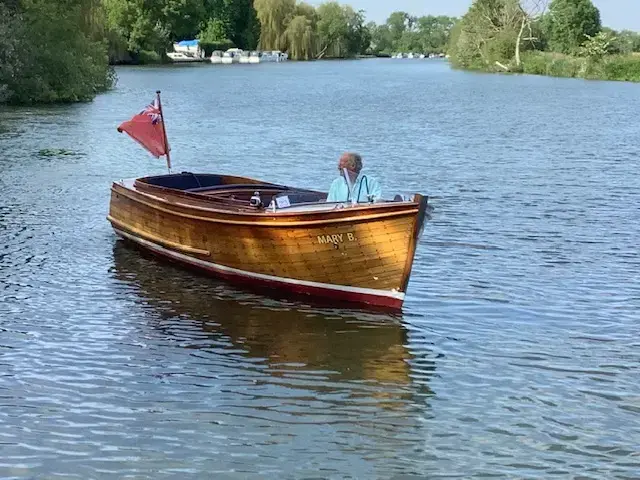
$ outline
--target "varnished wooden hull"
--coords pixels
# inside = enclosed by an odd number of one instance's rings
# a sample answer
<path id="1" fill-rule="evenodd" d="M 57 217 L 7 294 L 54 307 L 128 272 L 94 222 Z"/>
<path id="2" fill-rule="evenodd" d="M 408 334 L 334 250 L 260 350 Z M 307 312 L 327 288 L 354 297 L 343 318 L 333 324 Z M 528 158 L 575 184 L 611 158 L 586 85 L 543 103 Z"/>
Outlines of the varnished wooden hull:
<path id="1" fill-rule="evenodd" d="M 108 218 L 117 234 L 156 254 L 243 285 L 265 286 L 288 292 L 329 298 L 342 301 L 396 308 L 402 307 L 413 262 L 416 245 L 425 218 L 426 199 L 418 196 L 418 201 L 367 205 L 331 210 L 295 212 L 243 211 L 222 207 L 201 196 L 126 182 L 113 184 Z"/>

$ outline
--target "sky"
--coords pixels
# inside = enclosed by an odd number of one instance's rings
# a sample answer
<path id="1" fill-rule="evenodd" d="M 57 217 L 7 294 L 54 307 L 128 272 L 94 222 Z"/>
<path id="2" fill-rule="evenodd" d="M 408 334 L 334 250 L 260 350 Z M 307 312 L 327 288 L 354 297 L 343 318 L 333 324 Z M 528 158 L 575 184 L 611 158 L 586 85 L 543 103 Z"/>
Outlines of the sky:
<path id="1" fill-rule="evenodd" d="M 464 14 L 472 2 L 471 0 L 340 0 L 340 3 L 349 4 L 356 10 L 365 10 L 368 21 L 372 20 L 378 23 L 383 23 L 392 11 L 404 11 L 417 16 L 430 14 L 439 15 L 460 16 Z M 600 10 L 603 25 L 619 30 L 628 29 L 640 31 L 640 0 L 591 0 Z M 320 4 L 323 0 L 309 1 L 309 3 Z"/>

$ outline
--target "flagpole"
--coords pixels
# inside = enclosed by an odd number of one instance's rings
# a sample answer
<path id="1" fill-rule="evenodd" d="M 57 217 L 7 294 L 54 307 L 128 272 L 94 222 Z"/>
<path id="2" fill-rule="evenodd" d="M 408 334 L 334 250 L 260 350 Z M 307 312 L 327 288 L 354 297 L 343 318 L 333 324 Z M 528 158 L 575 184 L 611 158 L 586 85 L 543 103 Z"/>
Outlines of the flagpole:
<path id="1" fill-rule="evenodd" d="M 171 162 L 169 150 L 167 137 L 166 130 L 166 125 L 164 120 L 162 108 L 161 103 L 160 96 L 161 90 L 156 91 L 160 116 L 162 124 L 164 146 L 166 155 L 168 172 L 171 174 Z"/>

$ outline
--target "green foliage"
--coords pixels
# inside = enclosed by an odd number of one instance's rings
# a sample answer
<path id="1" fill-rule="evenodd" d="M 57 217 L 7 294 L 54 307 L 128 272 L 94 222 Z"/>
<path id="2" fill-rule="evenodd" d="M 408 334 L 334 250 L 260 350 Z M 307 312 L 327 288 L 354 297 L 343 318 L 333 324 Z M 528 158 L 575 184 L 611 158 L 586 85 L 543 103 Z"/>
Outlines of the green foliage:
<path id="1" fill-rule="evenodd" d="M 0 5 L 0 36 L 3 40 L 3 46 L 0 50 L 0 102 L 6 101 L 12 94 L 12 90 L 8 89 L 13 79 L 18 75 L 22 66 L 22 57 L 21 48 L 25 33 L 25 26 L 22 17 L 13 9 L 11 9 L 4 5 Z"/>
<path id="2" fill-rule="evenodd" d="M 164 0 L 158 4 L 163 4 L 160 13 L 160 18 L 165 29 L 169 32 L 171 40 L 179 40 L 195 38 L 199 31 L 201 26 L 206 20 L 206 12 L 203 0 Z"/>
<path id="3" fill-rule="evenodd" d="M 349 31 L 349 15 L 354 10 L 348 7 L 352 11 L 348 13 L 338 2 L 328 2 L 320 5 L 317 10 L 319 19 L 317 27 L 320 47 L 320 56 L 328 56 L 336 58 L 345 57 L 349 54 L 346 43 L 348 39 Z"/>
<path id="4" fill-rule="evenodd" d="M 405 12 L 393 12 L 388 18 L 385 24 L 378 26 L 370 22 L 366 27 L 371 35 L 371 50 L 375 53 L 409 52 L 434 53 L 441 53 L 445 52 L 453 26 L 458 22 L 456 18 L 444 16 L 432 16 L 414 17 Z"/>
<path id="5" fill-rule="evenodd" d="M 591 0 L 552 0 L 549 9 L 549 13 L 545 18 L 550 47 L 552 51 L 568 54 L 576 53 L 588 36 L 594 37 L 601 29 L 601 23 L 599 10 L 593 4 Z"/>
<path id="6" fill-rule="evenodd" d="M 555 53 L 535 52 L 528 52 L 522 55 L 522 69 L 524 73 L 528 74 L 561 77 L 577 77 L 582 76 L 586 73 L 587 61 L 582 58 L 578 58 L 567 55 Z"/>
<path id="7" fill-rule="evenodd" d="M 298 60 L 307 60 L 320 57 L 329 57 L 338 58 L 351 57 L 365 52 L 370 48 L 372 36 L 368 27 L 364 22 L 364 13 L 360 11 L 356 12 L 349 6 L 343 6 L 336 2 L 322 3 L 317 9 L 307 3 L 297 3 L 293 0 L 255 0 L 254 5 L 260 25 L 260 48 L 266 50 L 288 50 L 290 58 Z"/>
<path id="8" fill-rule="evenodd" d="M 371 33 L 365 24 L 365 18 L 364 11 L 355 11 L 349 6 L 343 7 L 347 22 L 347 32 L 343 40 L 346 52 L 346 56 L 352 57 L 358 54 L 366 52 L 369 48 L 371 43 Z"/>
<path id="9" fill-rule="evenodd" d="M 284 50 L 286 42 L 285 34 L 288 24 L 293 17 L 295 12 L 296 6 L 295 0 L 255 0 L 254 5 L 261 28 L 260 32 L 259 47 L 264 50 Z"/>
<path id="10" fill-rule="evenodd" d="M 618 32 L 605 26 L 602 31 L 607 33 L 614 37 L 610 46 L 609 53 L 616 54 L 629 54 L 635 52 L 640 52 L 640 33 L 627 30 L 625 30 Z"/>
<path id="11" fill-rule="evenodd" d="M 146 8 L 144 0 L 103 0 L 107 21 L 107 27 L 111 33 L 110 37 L 112 41 L 125 44 L 127 51 L 135 54 L 141 50 L 154 51 L 161 55 L 169 44 L 170 32 L 160 19 L 161 10 L 153 10 Z"/>
<path id="12" fill-rule="evenodd" d="M 258 44 L 260 36 L 260 23 L 259 23 L 256 10 L 254 9 L 253 0 L 223 0 L 225 4 L 225 9 L 228 19 L 230 27 L 229 39 L 240 48 L 252 50 L 256 48 Z"/>
<path id="13" fill-rule="evenodd" d="M 95 5 L 89 0 L 69 0 L 63 4 L 41 0 L 25 0 L 18 11 L 8 15 L 6 9 L 0 16 L 2 23 L 10 28 L 3 40 L 9 48 L 4 48 L 2 66 L 0 70 L 0 90 L 4 91 L 5 100 L 19 104 L 88 101 L 98 93 L 108 89 L 115 83 L 115 76 L 107 61 L 107 46 L 105 41 L 94 39 L 100 36 L 99 13 L 94 11 Z"/>
<path id="14" fill-rule="evenodd" d="M 154 51 L 141 50 L 135 53 L 132 58 L 134 63 L 142 65 L 159 64 L 163 62 L 162 56 L 158 53 Z"/>
<path id="15" fill-rule="evenodd" d="M 614 55 L 606 58 L 602 63 L 603 76 L 599 77 L 608 80 L 625 81 L 640 82 L 640 56 L 634 55 Z"/>
<path id="16" fill-rule="evenodd" d="M 390 32 L 392 41 L 395 45 L 399 44 L 406 31 L 411 30 L 415 21 L 415 17 L 410 16 L 408 13 L 401 11 L 396 11 L 389 16 L 386 23 Z"/>
<path id="17" fill-rule="evenodd" d="M 640 56 L 634 55 L 607 55 L 597 60 L 549 52 L 528 52 L 523 55 L 522 61 L 523 71 L 528 74 L 563 77 L 583 78 L 595 80 L 630 81 L 640 83 Z"/>
<path id="18" fill-rule="evenodd" d="M 579 49 L 578 55 L 592 59 L 600 59 L 610 52 L 612 44 L 615 39 L 610 33 L 601 31 L 593 37 L 588 35 L 587 34 L 587 39 Z"/>
<path id="19" fill-rule="evenodd" d="M 309 60 L 313 58 L 315 53 L 315 41 L 316 43 L 314 28 L 312 19 L 305 15 L 297 15 L 291 19 L 284 34 L 288 48 L 290 57 L 295 60 Z"/>
<path id="20" fill-rule="evenodd" d="M 227 23 L 218 18 L 210 18 L 207 22 L 205 28 L 198 33 L 197 37 L 201 43 L 208 44 L 223 42 L 232 43 L 228 36 L 229 31 Z"/>
<path id="21" fill-rule="evenodd" d="M 370 48 L 373 53 L 391 53 L 394 49 L 394 44 L 388 24 L 376 25 L 373 21 L 366 25 L 371 35 L 371 41 Z"/>
<path id="22" fill-rule="evenodd" d="M 450 31 L 449 50 L 452 65 L 459 68 L 495 71 L 497 62 L 508 67 L 510 71 L 521 72 L 528 74 L 595 79 L 640 81 L 640 56 L 630 55 L 635 51 L 640 51 L 640 34 L 628 31 L 618 33 L 610 29 L 601 29 L 599 10 L 588 0 L 552 0 L 549 13 L 542 15 L 531 6 L 540 6 L 538 1 L 528 2 L 521 0 L 474 0 L 467 13 Z M 529 11 L 525 10 L 524 5 L 529 5 Z M 517 62 L 519 50 L 521 62 Z"/>
<path id="23" fill-rule="evenodd" d="M 137 58 L 140 51 L 153 51 L 162 56 L 170 47 L 172 42 L 198 37 L 205 44 L 210 45 L 216 43 L 232 44 L 249 50 L 256 47 L 260 33 L 258 20 L 251 0 L 101 0 L 105 6 L 111 56 Z"/>
<path id="24" fill-rule="evenodd" d="M 210 56 L 213 51 L 225 51 L 231 48 L 235 47 L 235 44 L 229 40 L 224 40 L 217 42 L 200 42 L 200 46 L 204 51 L 206 56 Z"/>
<path id="25" fill-rule="evenodd" d="M 515 55 L 518 34 L 522 25 L 523 13 L 518 0 L 475 0 L 468 11 L 463 17 L 458 28 L 451 37 L 449 48 L 453 64 L 461 68 L 493 68 L 496 62 L 509 62 Z"/>
<path id="26" fill-rule="evenodd" d="M 440 53 L 444 51 L 449 39 L 450 33 L 457 19 L 446 16 L 432 16 L 430 15 L 421 17 L 417 19 L 418 33 L 417 44 L 418 42 L 418 50 L 424 53 Z"/>

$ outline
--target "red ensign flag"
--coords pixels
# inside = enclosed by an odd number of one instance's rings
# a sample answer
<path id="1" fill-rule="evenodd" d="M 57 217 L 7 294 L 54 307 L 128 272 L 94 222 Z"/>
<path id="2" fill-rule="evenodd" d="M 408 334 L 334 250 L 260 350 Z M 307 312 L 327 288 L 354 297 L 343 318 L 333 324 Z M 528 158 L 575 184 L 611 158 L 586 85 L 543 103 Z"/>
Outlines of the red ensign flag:
<path id="1" fill-rule="evenodd" d="M 117 129 L 120 133 L 125 132 L 157 158 L 163 155 L 167 155 L 170 149 L 166 141 L 164 127 L 158 99 L 156 98 L 154 101 L 138 114 L 131 118 L 131 120 L 123 122 Z"/>

